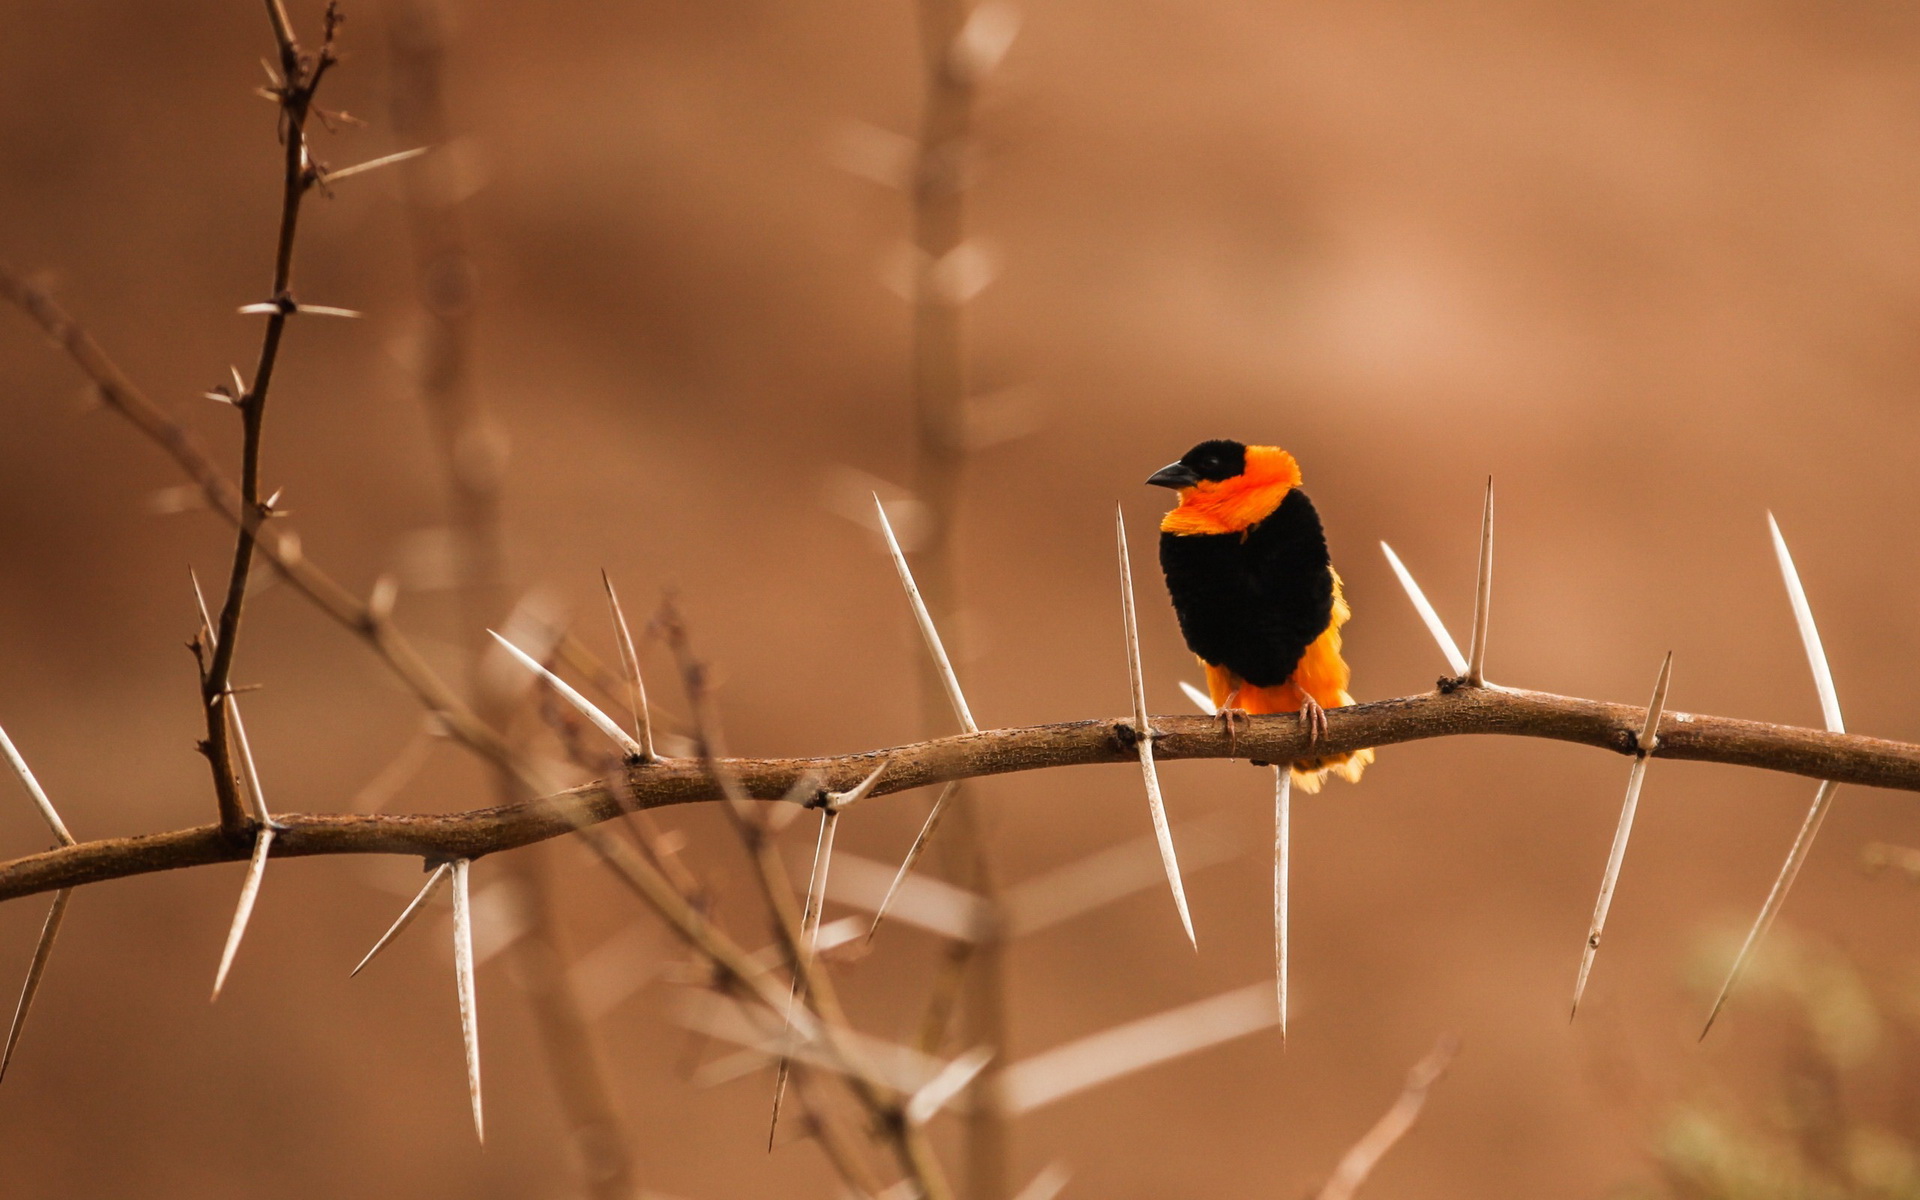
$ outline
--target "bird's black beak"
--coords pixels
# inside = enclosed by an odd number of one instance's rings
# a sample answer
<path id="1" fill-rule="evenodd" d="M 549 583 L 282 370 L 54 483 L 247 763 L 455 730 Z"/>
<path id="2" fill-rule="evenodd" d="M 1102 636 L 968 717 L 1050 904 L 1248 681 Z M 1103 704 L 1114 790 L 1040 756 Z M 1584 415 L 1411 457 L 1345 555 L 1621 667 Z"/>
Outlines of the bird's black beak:
<path id="1" fill-rule="evenodd" d="M 1190 467 L 1181 462 L 1174 462 L 1156 472 L 1145 481 L 1148 485 L 1176 489 L 1182 489 L 1196 485 L 1200 480 L 1196 472 Z"/>

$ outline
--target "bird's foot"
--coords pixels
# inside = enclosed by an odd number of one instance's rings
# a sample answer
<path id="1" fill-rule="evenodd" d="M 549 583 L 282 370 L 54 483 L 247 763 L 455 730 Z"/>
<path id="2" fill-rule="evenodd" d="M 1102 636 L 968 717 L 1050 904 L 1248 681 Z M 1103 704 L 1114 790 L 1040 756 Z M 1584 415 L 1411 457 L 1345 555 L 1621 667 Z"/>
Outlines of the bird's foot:
<path id="1" fill-rule="evenodd" d="M 1235 697 L 1229 697 L 1228 702 L 1216 712 L 1216 716 L 1228 741 L 1230 757 L 1237 757 L 1236 743 L 1239 732 L 1250 727 L 1250 716 L 1248 712 L 1234 703 Z"/>
<path id="2" fill-rule="evenodd" d="M 1301 726 L 1305 731 L 1310 745 L 1316 743 L 1326 736 L 1328 729 L 1328 720 L 1324 709 L 1311 695 L 1305 695 L 1298 716 Z"/>

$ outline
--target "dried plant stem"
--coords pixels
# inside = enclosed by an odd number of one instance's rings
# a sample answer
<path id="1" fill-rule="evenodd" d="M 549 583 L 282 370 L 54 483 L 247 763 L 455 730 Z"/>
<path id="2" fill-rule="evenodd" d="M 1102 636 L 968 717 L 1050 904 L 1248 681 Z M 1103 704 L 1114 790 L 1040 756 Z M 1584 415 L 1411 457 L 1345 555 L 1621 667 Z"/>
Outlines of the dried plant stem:
<path id="1" fill-rule="evenodd" d="M 1439 737 L 1500 734 L 1557 740 L 1631 755 L 1645 707 L 1502 688 L 1460 688 L 1328 710 L 1328 731 L 1310 747 L 1298 722 L 1286 716 L 1255 716 L 1230 737 L 1213 717 L 1155 716 L 1159 761 L 1238 758 L 1277 762 Z M 632 809 L 721 800 L 724 794 L 697 760 L 666 760 L 534 800 L 446 814 L 276 813 L 275 856 L 387 853 L 437 860 L 482 855 L 550 839 Z M 756 800 L 779 800 L 809 772 L 830 789 L 849 789 L 883 760 L 893 762 L 872 793 L 876 797 L 961 779 L 1040 769 L 1136 761 L 1128 718 L 1110 718 L 960 735 L 834 758 L 719 759 L 740 792 Z M 1745 766 L 1837 782 L 1920 792 L 1920 745 L 1774 724 L 1676 712 L 1668 715 L 1654 758 Z M 211 826 L 92 841 L 0 862 L 0 900 L 150 872 L 231 861 L 247 855 Z"/>

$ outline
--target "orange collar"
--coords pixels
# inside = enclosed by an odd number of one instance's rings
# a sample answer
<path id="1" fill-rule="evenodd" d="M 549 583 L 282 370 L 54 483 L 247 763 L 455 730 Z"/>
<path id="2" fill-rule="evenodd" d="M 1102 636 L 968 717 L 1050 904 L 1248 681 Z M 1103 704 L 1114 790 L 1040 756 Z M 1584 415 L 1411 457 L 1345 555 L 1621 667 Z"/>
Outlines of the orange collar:
<path id="1" fill-rule="evenodd" d="M 1288 491 L 1301 485 L 1300 471 L 1294 457 L 1277 447 L 1248 446 L 1243 474 L 1224 481 L 1205 481 L 1179 491 L 1180 505 L 1165 515 L 1160 530 L 1178 535 L 1240 533 L 1270 515 L 1284 499 Z"/>

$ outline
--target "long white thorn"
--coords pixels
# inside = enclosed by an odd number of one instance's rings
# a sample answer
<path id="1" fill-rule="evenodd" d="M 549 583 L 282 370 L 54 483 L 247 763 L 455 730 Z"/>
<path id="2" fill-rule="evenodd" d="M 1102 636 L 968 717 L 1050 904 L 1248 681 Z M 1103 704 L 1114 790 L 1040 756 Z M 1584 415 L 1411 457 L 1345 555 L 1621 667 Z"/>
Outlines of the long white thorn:
<path id="1" fill-rule="evenodd" d="M 1658 743 L 1657 731 L 1669 688 L 1672 655 L 1670 651 L 1663 661 L 1638 739 L 1625 796 L 1579 966 L 1570 1013 L 1570 1022 L 1576 1014 L 1602 937 L 1606 920 L 1626 851 L 1648 762 Z"/>
<path id="2" fill-rule="evenodd" d="M 256 765 L 244 725 L 237 696 L 230 693 L 225 696 L 226 714 L 231 722 L 237 746 L 240 752 L 245 788 L 255 819 L 264 826 L 271 825 L 271 818 L 267 808 Z"/>
<path id="3" fill-rule="evenodd" d="M 879 523 L 901 582 L 909 600 L 915 619 L 944 686 L 955 714 L 966 732 L 977 732 L 978 728 L 962 691 L 958 678 L 890 523 L 879 497 L 875 493 L 874 498 Z"/>
<path id="4" fill-rule="evenodd" d="M 870 942 L 888 912 L 896 896 L 924 851 L 939 824 L 952 797 L 959 789 L 961 781 L 955 780 L 944 785 L 931 807 L 928 815 L 875 912 L 875 916 L 866 936 Z"/>
<path id="5" fill-rule="evenodd" d="M 223 950 L 209 1002 L 218 1000 L 248 925 L 258 895 L 271 845 L 275 836 L 275 828 L 269 824 L 262 824 L 257 831 L 255 845 L 243 883 L 230 929 Z"/>
<path id="6" fill-rule="evenodd" d="M 1786 859 L 1716 999 L 1700 1035 L 1704 1039 L 1779 912 L 1830 809 L 1838 784 L 1826 780 L 1821 784 Z M 1775 519 L 1769 511 L 1768 521 L 1776 556 L 1819 697 L 1826 726 L 1830 732 L 1844 732 L 1844 724 L 1830 668 L 1800 577 Z"/>
<path id="7" fill-rule="evenodd" d="M 1116 528 L 1124 621 L 1133 705 L 1133 725 L 1153 826 L 1171 891 L 1183 928 L 1193 948 L 1197 950 L 1197 943 L 1157 774 L 1153 753 L 1154 734 L 1147 713 L 1130 559 L 1122 510 L 1116 505 Z"/>
<path id="8" fill-rule="evenodd" d="M 1276 984 L 1281 1044 L 1284 1050 L 1287 1035 L 1289 1006 L 1290 880 L 1291 768 L 1285 765 L 1274 767 L 1276 778 L 1276 795 L 1274 853 L 1274 923 Z"/>
<path id="9" fill-rule="evenodd" d="M 834 839 L 840 812 L 830 801 L 822 809 L 801 923 L 801 942 L 797 952 L 800 959 L 794 970 L 783 1020 L 782 1042 L 789 1047 L 792 1043 L 794 1012 L 801 1000 L 804 979 L 811 968 L 818 946 L 819 930 Z M 790 1053 L 784 1053 L 778 1063 L 769 1128 L 768 1149 L 772 1150 L 792 1062 Z M 860 786 L 869 788 L 884 768 L 884 764 Z"/>
<path id="10" fill-rule="evenodd" d="M 208 652 L 217 648 L 217 633 L 203 592 L 195 570 L 189 565 L 189 574 L 202 624 L 202 634 L 206 641 Z M 244 391 L 236 391 L 235 396 L 243 395 Z"/>
<path id="11" fill-rule="evenodd" d="M 321 176 L 321 181 L 326 184 L 331 184 L 340 180 L 412 159 L 428 153 L 431 147 L 419 147 L 387 155 L 339 169 L 324 172 Z"/>
<path id="12" fill-rule="evenodd" d="M 8 1031 L 3 1051 L 0 1051 L 0 1083 L 4 1079 L 47 965 L 73 889 L 67 888 L 56 892 L 39 937 Z"/>
<path id="13" fill-rule="evenodd" d="M 1380 545 L 1394 573 L 1455 675 L 1464 677 L 1468 672 L 1468 662 L 1427 597 L 1391 546 L 1382 540 Z"/>
<path id="14" fill-rule="evenodd" d="M 0 750 L 59 842 L 63 845 L 73 845 L 77 842 L 58 814 L 44 790 L 4 729 L 0 727 Z"/>
<path id="15" fill-rule="evenodd" d="M 645 760 L 648 756 L 645 747 L 624 730 L 603 711 L 538 661 L 517 647 L 497 632 L 489 630 L 490 635 L 518 661 L 541 678 L 631 758 Z"/>
<path id="16" fill-rule="evenodd" d="M 470 860 L 457 858 L 452 864 L 453 896 L 453 941 L 456 983 L 472 1112 L 477 1138 L 484 1146 L 484 1124 L 481 1086 L 472 923 L 469 876 Z"/>
<path id="17" fill-rule="evenodd" d="M 602 574 L 629 688 L 629 697 L 643 759 L 650 761 L 655 757 L 649 706 L 636 652 L 629 625 L 608 573 L 603 569 Z"/>
<path id="18" fill-rule="evenodd" d="M 1761 911 L 1746 938 L 1716 999 L 1700 1035 L 1702 1041 L 1710 1030 L 1749 962 L 1751 956 L 1766 935 L 1783 905 L 1787 894 L 1796 878 L 1830 809 L 1838 784 L 1831 781 L 1823 781 L 1819 788 L 1780 872 L 1776 877 Z"/>
<path id="19" fill-rule="evenodd" d="M 451 863 L 442 863 L 432 871 L 420 890 L 389 928 L 350 972 L 350 978 L 356 976 L 390 943 L 414 921 L 424 905 L 447 880 L 452 872 Z"/>
<path id="20" fill-rule="evenodd" d="M 1490 599 L 1492 564 L 1493 509 L 1493 481 L 1490 475 L 1486 487 L 1478 563 L 1474 618 L 1468 658 L 1467 682 L 1473 686 L 1485 686 L 1484 670 L 1490 613 Z"/>
<path id="21" fill-rule="evenodd" d="M 1776 555 L 1820 701 L 1826 728 L 1832 732 L 1844 732 L 1844 725 L 1830 666 L 1819 635 L 1802 582 L 1774 516 L 1769 511 L 1768 522 Z"/>

